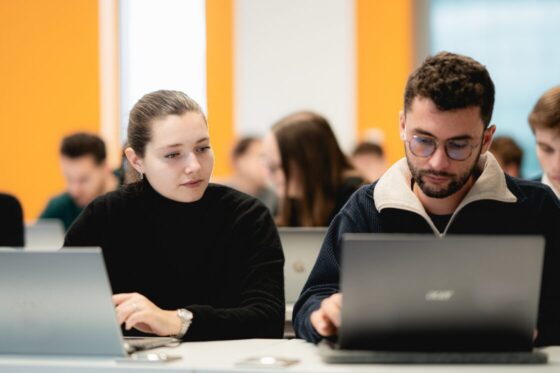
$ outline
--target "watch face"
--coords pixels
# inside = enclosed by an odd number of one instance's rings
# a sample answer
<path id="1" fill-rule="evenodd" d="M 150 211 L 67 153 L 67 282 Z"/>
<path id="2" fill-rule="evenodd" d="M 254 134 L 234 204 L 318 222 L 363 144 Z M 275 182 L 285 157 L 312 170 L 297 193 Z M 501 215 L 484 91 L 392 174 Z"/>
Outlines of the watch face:
<path id="1" fill-rule="evenodd" d="M 193 313 L 185 309 L 179 309 L 178 312 L 179 317 L 183 320 L 187 322 L 188 322 L 192 321 L 193 317 Z"/>

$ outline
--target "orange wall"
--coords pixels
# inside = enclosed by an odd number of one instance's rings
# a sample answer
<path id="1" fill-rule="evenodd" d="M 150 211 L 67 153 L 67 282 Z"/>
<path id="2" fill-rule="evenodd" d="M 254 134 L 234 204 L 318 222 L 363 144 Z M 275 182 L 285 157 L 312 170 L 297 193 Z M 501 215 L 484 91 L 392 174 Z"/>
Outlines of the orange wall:
<path id="1" fill-rule="evenodd" d="M 98 0 L 27 0 L 23 1 L 0 1 L 0 70 L 2 86 L 0 93 L 0 190 L 15 194 L 23 204 L 26 220 L 36 218 L 50 196 L 63 190 L 64 186 L 58 163 L 58 148 L 61 137 L 76 130 L 98 132 L 99 124 Z"/>
<path id="2" fill-rule="evenodd" d="M 233 32 L 234 28 L 233 13 L 233 0 L 206 0 L 207 64 L 207 90 L 208 116 L 210 136 L 215 157 L 215 164 L 213 176 L 218 179 L 228 175 L 230 170 L 229 152 L 234 141 L 233 86 L 234 82 L 233 73 L 234 69 L 233 62 Z"/>
<path id="3" fill-rule="evenodd" d="M 398 134 L 398 112 L 402 109 L 404 88 L 408 76 L 412 67 L 413 52 L 412 31 L 412 0 L 375 1 L 371 0 L 356 0 L 357 74 L 357 102 L 358 136 L 362 139 L 367 129 L 373 127 L 380 128 L 385 134 L 385 150 L 390 164 L 404 156 L 403 146 Z"/>

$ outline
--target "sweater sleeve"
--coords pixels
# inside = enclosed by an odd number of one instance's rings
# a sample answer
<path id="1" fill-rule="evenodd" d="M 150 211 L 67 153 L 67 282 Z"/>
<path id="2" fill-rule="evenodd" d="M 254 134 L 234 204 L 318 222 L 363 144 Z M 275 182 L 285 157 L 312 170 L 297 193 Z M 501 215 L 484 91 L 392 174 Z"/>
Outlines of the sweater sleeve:
<path id="1" fill-rule="evenodd" d="M 560 203 L 551 190 L 542 203 L 539 215 L 541 217 L 540 224 L 543 228 L 546 243 L 542 277 L 538 324 L 538 337 L 534 344 L 538 346 L 560 345 L 560 290 L 559 286 L 560 282 L 560 232 L 559 228 L 560 220 Z"/>
<path id="2" fill-rule="evenodd" d="M 293 325 L 297 336 L 313 343 L 319 342 L 321 337 L 312 326 L 310 319 L 311 313 L 319 308 L 322 300 L 339 291 L 341 247 L 343 234 L 348 233 L 371 232 L 373 228 L 376 212 L 372 197 L 373 185 L 361 187 L 350 199 L 334 219 L 329 227 L 327 234 L 321 248 L 316 262 L 300 296 L 294 307 Z"/>
<path id="3" fill-rule="evenodd" d="M 278 233 L 276 227 L 268 209 L 258 201 L 254 200 L 249 208 L 238 212 L 235 225 L 235 241 L 231 245 L 243 258 L 242 262 L 244 267 L 241 272 L 241 279 L 240 300 L 237 307 L 225 308 L 218 308 L 207 305 L 187 305 L 184 307 L 193 313 L 193 321 L 184 339 L 189 340 L 205 340 L 259 338 L 279 338 L 283 336 L 285 309 L 283 272 L 284 258 Z"/>

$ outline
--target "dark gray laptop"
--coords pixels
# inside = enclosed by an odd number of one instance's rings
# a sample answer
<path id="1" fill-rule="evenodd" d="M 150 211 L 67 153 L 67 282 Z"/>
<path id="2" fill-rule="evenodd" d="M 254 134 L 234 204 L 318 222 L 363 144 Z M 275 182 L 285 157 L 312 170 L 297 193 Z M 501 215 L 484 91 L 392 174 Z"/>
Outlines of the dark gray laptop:
<path id="1" fill-rule="evenodd" d="M 14 354 L 35 355 L 68 355 L 118 357 L 127 357 L 128 353 L 136 350 L 166 345 L 178 341 L 172 338 L 162 338 L 135 339 L 131 341 L 123 341 L 111 297 L 111 290 L 100 248 L 85 249 L 77 249 L 46 252 L 40 252 L 0 249 L 0 355 Z"/>
<path id="2" fill-rule="evenodd" d="M 543 356 L 532 354 L 533 333 L 536 327 L 545 239 L 539 236 L 448 236 L 442 239 L 428 235 L 348 234 L 343 239 L 341 286 L 343 303 L 338 343 L 339 354 L 323 349 L 327 361 L 356 362 L 360 358 L 356 351 L 375 351 L 377 357 L 385 356 L 386 362 L 472 362 L 471 357 L 480 362 L 543 362 Z M 366 354 L 360 357 L 367 360 L 375 356 Z M 352 351 L 345 355 L 339 352 Z M 433 353 L 448 353 L 437 356 Z"/>

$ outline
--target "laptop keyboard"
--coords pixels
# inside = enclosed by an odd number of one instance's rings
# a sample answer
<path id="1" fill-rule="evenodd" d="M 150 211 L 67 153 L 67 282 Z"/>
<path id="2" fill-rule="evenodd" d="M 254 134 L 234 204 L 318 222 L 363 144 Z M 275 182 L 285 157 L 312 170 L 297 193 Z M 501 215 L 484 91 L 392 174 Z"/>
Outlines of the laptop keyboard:
<path id="1" fill-rule="evenodd" d="M 179 339 L 171 337 L 125 337 L 123 344 L 126 351 L 130 353 L 137 351 L 146 350 L 152 349 L 160 347 L 174 347 L 178 346 L 182 342 Z"/>

